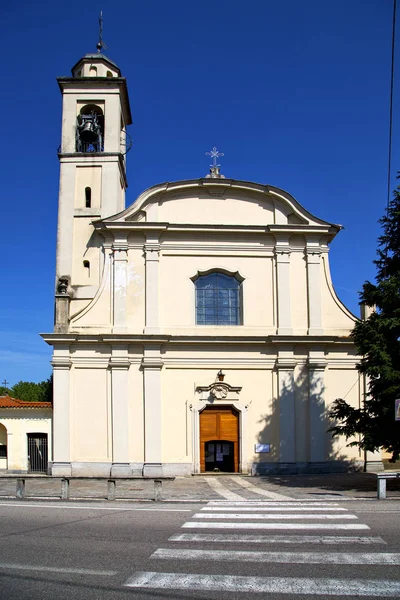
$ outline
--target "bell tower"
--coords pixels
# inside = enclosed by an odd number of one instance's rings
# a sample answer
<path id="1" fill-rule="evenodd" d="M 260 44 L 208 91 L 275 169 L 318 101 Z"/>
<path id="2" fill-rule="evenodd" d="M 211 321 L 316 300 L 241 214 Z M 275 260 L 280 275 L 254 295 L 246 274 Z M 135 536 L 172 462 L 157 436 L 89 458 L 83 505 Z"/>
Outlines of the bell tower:
<path id="1" fill-rule="evenodd" d="M 88 298 L 93 294 L 89 291 L 99 285 L 101 262 L 99 244 L 92 224 L 95 220 L 116 214 L 125 208 L 125 191 L 127 186 L 126 167 L 127 138 L 126 128 L 132 122 L 126 81 L 116 64 L 99 51 L 93 54 L 87 54 L 72 67 L 72 77 L 59 77 L 58 82 L 62 97 L 62 136 L 59 150 L 60 170 L 56 273 L 58 285 L 58 293 L 65 294 L 65 290 L 60 290 L 60 284 L 68 287 L 68 294 L 72 293 L 76 297 Z"/>

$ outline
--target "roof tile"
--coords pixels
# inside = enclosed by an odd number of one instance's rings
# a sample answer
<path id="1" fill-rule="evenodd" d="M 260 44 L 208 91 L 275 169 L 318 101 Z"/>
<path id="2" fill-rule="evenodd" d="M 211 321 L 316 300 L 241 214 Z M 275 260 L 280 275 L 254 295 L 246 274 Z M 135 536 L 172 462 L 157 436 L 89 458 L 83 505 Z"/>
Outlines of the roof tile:
<path id="1" fill-rule="evenodd" d="M 30 408 L 34 409 L 41 408 L 52 408 L 51 402 L 29 402 L 13 398 L 9 396 L 0 396 L 0 408 Z"/>

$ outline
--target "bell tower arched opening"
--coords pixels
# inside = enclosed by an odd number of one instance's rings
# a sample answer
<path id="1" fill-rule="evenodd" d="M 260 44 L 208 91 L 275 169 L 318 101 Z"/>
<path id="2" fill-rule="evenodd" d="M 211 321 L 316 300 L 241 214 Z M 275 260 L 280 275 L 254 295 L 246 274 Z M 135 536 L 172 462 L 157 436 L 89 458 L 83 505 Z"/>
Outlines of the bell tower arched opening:
<path id="1" fill-rule="evenodd" d="M 85 153 L 94 152 L 104 152 L 104 116 L 103 111 L 98 105 L 92 104 L 87 104 L 81 108 L 77 118 L 76 133 L 76 151 Z"/>

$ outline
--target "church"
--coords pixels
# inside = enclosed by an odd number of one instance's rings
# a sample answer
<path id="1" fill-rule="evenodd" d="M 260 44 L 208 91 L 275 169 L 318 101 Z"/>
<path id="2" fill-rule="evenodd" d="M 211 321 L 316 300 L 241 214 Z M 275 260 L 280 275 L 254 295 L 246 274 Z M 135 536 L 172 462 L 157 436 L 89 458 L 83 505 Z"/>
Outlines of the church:
<path id="1" fill-rule="evenodd" d="M 365 460 L 357 448 L 348 448 L 344 439 L 331 439 L 328 407 L 339 396 L 360 407 L 365 386 L 356 369 L 358 358 L 349 335 L 357 319 L 336 296 L 329 270 L 329 246 L 342 228 L 309 213 L 291 194 L 279 187 L 224 177 L 217 162 L 217 148 L 210 152 L 213 163 L 208 174 L 197 179 L 158 183 L 143 192 L 129 208 L 124 205 L 127 185 L 127 144 L 131 113 L 126 81 L 117 65 L 100 52 L 83 56 L 72 69 L 72 76 L 57 79 L 62 97 L 62 140 L 59 152 L 60 167 L 54 332 L 42 335 L 53 348 L 54 403 L 52 475 L 57 476 L 186 476 L 199 473 L 269 474 L 336 471 L 359 467 Z M 381 455 L 370 455 L 369 462 L 377 466 Z"/>

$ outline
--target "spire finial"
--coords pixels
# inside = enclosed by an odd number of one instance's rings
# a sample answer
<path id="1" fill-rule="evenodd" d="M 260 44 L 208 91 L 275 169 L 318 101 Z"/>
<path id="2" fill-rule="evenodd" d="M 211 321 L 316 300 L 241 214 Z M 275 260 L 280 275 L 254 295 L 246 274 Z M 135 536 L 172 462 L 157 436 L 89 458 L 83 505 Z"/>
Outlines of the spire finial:
<path id="1" fill-rule="evenodd" d="M 216 147 L 213 147 L 211 151 L 204 153 L 208 156 L 212 157 L 213 164 L 211 165 L 210 166 L 210 173 L 205 177 L 210 178 L 225 178 L 225 176 L 220 173 L 219 169 L 221 165 L 217 163 L 217 159 L 220 157 L 224 156 L 224 153 L 219 152 Z"/>
<path id="2" fill-rule="evenodd" d="M 98 19 L 99 25 L 99 40 L 97 44 L 97 52 L 100 53 L 103 48 L 107 50 L 107 46 L 103 40 L 103 17 L 102 10 Z"/>

